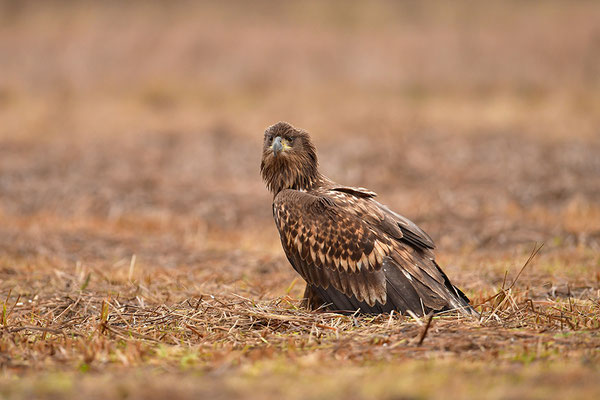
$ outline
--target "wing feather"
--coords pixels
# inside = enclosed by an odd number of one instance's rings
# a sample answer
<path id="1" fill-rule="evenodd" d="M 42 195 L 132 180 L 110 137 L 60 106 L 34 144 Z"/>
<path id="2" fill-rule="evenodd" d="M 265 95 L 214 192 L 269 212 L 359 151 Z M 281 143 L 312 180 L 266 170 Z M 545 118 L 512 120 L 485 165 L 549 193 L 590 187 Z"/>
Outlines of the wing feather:
<path id="1" fill-rule="evenodd" d="M 438 311 L 455 308 L 462 309 L 465 314 L 475 313 L 468 305 L 468 299 L 452 285 L 433 259 L 431 238 L 409 220 L 393 212 L 369 196 L 356 194 L 354 188 L 343 190 L 335 189 L 310 193 L 293 190 L 282 190 L 274 199 L 273 212 L 285 252 L 293 267 L 314 290 L 310 293 L 319 293 L 325 303 L 332 303 L 332 309 L 350 311 L 359 309 L 365 312 L 377 313 L 394 309 L 401 312 L 411 311 L 419 315 L 430 310 Z"/>
<path id="2" fill-rule="evenodd" d="M 431 237 L 420 228 L 413 222 L 407 218 L 393 211 L 383 204 L 376 202 L 378 207 L 395 222 L 402 232 L 402 237 L 404 241 L 419 248 L 428 249 L 434 249 L 435 245 Z"/>
<path id="3" fill-rule="evenodd" d="M 385 250 L 381 244 L 376 247 L 377 235 L 365 222 L 351 214 L 345 214 L 333 200 L 322 201 L 321 197 L 300 191 L 284 190 L 277 195 L 274 202 L 274 214 L 284 249 L 291 263 L 300 275 L 309 283 L 322 288 L 332 285 L 339 291 L 348 296 L 355 296 L 360 303 L 364 300 L 371 305 L 378 301 L 385 305 L 386 299 L 384 275 L 381 268 Z M 376 279 L 371 279 L 370 274 L 381 275 Z M 298 229 L 293 228 L 299 223 Z"/>

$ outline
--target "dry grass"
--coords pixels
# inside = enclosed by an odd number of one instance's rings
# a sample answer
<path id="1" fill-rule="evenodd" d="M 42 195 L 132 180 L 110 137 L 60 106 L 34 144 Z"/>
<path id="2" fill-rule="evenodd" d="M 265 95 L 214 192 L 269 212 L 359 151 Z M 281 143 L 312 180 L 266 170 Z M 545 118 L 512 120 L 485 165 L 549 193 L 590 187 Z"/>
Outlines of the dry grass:
<path id="1" fill-rule="evenodd" d="M 414 4 L 343 2 L 261 3 L 218 5 L 191 2 L 171 3 L 46 2 L 39 3 L 0 2 L 0 59 L 0 398 L 283 398 L 442 398 L 450 392 L 458 397 L 517 398 L 595 398 L 600 396 L 600 165 L 600 107 L 598 3 L 588 2 Z M 429 322 L 398 315 L 374 317 L 313 313 L 298 307 L 303 288 L 283 256 L 271 215 L 270 198 L 258 175 L 262 129 L 281 119 L 312 131 L 324 171 L 336 181 L 373 188 L 385 203 L 419 223 L 436 240 L 438 263 L 483 311 L 480 322 L 438 315 Z M 535 242 L 545 245 L 520 274 Z"/>
<path id="2" fill-rule="evenodd" d="M 330 376 L 332 368 L 342 381 L 350 381 L 355 374 L 373 376 L 374 381 L 359 389 L 358 397 L 377 398 L 380 393 L 442 396 L 443 392 L 409 386 L 401 382 L 388 385 L 382 377 L 398 372 L 413 374 L 415 379 L 434 380 L 434 388 L 454 379 L 455 368 L 463 372 L 468 383 L 459 386 L 464 395 L 473 394 L 477 384 L 467 376 L 498 372 L 498 379 L 479 389 L 492 394 L 512 379 L 548 380 L 541 393 L 552 393 L 554 385 L 548 377 L 559 373 L 553 365 L 567 363 L 574 384 L 586 381 L 596 373 L 600 355 L 600 297 L 598 287 L 575 287 L 565 294 L 555 287 L 542 296 L 520 283 L 518 270 L 497 294 L 472 296 L 482 313 L 481 321 L 464 320 L 456 316 L 435 316 L 426 331 L 426 321 L 395 315 L 369 316 L 350 316 L 306 311 L 300 308 L 297 296 L 285 295 L 262 300 L 251 283 L 244 289 L 216 284 L 208 277 L 198 277 L 197 270 L 186 268 L 151 268 L 141 272 L 133 260 L 110 269 L 81 266 L 57 268 L 40 262 L 15 266 L 4 262 L 1 270 L 3 291 L 8 290 L 3 305 L 0 332 L 1 363 L 4 373 L 2 394 L 10 398 L 31 395 L 50 396 L 57 392 L 62 396 L 77 397 L 83 391 L 99 396 L 117 396 L 123 389 L 134 398 L 161 397 L 166 389 L 183 398 L 199 395 L 243 395 L 248 398 L 277 397 L 291 389 L 293 398 L 348 394 L 346 387 L 333 390 Z M 117 382 L 106 387 L 84 377 L 88 375 L 114 375 Z M 298 385 L 293 376 L 316 380 L 323 390 Z M 569 392 L 590 395 L 597 392 L 598 386 L 586 384 Z M 155 374 L 165 385 L 154 382 L 156 393 L 140 386 Z M 506 388 L 505 394 L 532 394 L 526 387 Z M 270 384 L 263 388 L 258 382 L 265 379 L 282 379 L 282 386 Z M 198 387 L 188 380 L 195 375 L 204 384 Z M 144 371 L 142 381 L 132 371 L 141 367 Z M 31 388 L 27 382 L 37 376 L 40 380 Z M 259 397 L 257 388 L 265 389 Z"/>

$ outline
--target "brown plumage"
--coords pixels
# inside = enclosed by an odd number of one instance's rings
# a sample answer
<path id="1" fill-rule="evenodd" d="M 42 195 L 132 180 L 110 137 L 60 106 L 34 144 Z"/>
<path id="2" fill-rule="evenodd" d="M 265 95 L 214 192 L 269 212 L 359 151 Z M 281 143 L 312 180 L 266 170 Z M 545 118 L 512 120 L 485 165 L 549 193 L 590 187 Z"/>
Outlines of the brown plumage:
<path id="1" fill-rule="evenodd" d="M 477 315 L 462 292 L 450 283 L 449 279 L 435 262 L 433 252 L 434 244 L 430 237 L 410 220 L 394 212 L 375 200 L 376 194 L 364 188 L 347 187 L 333 182 L 319 172 L 316 151 L 307 132 L 295 128 L 284 122 L 279 122 L 265 131 L 261 168 L 261 174 L 268 188 L 274 196 L 273 213 L 285 254 L 293 267 L 307 283 L 305 298 L 310 309 L 325 306 L 332 311 L 376 313 L 395 311 L 403 313 L 410 311 L 418 315 L 449 310 L 457 310 L 466 315 Z"/>

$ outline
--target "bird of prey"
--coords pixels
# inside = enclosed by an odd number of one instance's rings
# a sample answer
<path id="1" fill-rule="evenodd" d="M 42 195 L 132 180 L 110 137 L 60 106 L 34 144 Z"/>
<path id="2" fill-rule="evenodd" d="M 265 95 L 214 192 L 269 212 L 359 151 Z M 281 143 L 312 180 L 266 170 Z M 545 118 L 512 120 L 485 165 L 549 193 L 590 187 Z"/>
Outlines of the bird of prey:
<path id="1" fill-rule="evenodd" d="M 376 193 L 364 188 L 339 185 L 320 173 L 315 148 L 307 132 L 281 121 L 265 130 L 260 174 L 273 197 L 273 214 L 285 254 L 293 267 L 307 283 L 304 297 L 310 309 L 326 308 L 331 311 L 350 313 L 357 311 L 368 314 L 388 313 L 393 310 L 405 314 L 413 313 L 421 316 L 429 313 L 455 310 L 465 315 L 479 315 L 469 304 L 469 299 L 452 283 L 434 260 L 432 239 L 414 223 L 375 200 Z"/>

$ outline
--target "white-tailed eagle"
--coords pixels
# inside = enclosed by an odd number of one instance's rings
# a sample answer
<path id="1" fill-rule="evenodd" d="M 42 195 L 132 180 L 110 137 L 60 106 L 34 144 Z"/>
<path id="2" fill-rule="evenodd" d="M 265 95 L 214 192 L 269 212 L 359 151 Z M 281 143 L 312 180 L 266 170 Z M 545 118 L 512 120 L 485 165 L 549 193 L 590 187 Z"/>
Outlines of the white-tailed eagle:
<path id="1" fill-rule="evenodd" d="M 265 131 L 261 168 L 262 177 L 273 196 L 273 213 L 285 254 L 293 267 L 307 283 L 304 296 L 310 308 L 326 306 L 329 310 L 343 312 L 386 313 L 394 310 L 405 314 L 409 311 L 418 315 L 451 310 L 467 315 L 478 315 L 469 304 L 469 299 L 453 285 L 434 259 L 432 239 L 414 223 L 375 200 L 376 194 L 366 189 L 340 185 L 330 180 L 319 172 L 316 151 L 307 132 L 296 128 L 285 122 L 279 122 Z"/>

